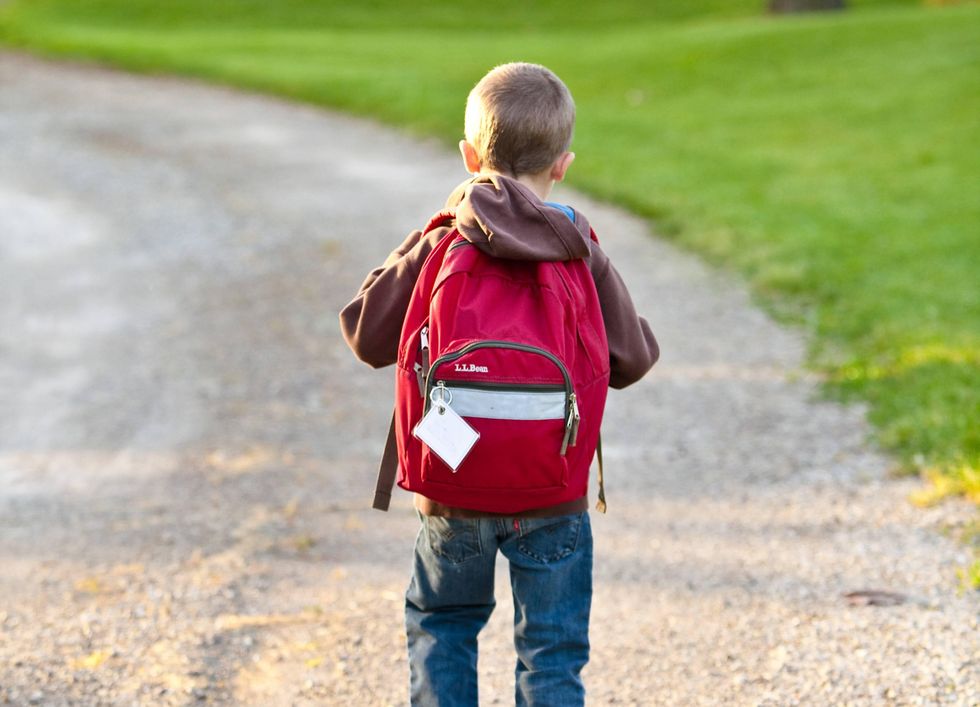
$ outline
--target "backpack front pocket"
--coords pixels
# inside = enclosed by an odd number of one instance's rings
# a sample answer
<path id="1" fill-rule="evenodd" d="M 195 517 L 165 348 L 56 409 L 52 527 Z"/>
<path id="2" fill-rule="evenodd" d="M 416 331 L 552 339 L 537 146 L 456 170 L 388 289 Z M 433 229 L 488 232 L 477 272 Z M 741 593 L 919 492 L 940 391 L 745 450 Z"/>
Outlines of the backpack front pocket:
<path id="1" fill-rule="evenodd" d="M 426 386 L 427 399 L 435 393 L 480 434 L 480 438 L 455 472 L 424 446 L 422 452 L 422 476 L 425 481 L 474 489 L 544 490 L 565 487 L 568 482 L 568 466 L 564 452 L 570 443 L 574 444 L 574 433 L 578 423 L 577 408 L 569 377 L 561 361 L 547 351 L 523 344 L 481 341 L 468 344 L 434 361 Z"/>

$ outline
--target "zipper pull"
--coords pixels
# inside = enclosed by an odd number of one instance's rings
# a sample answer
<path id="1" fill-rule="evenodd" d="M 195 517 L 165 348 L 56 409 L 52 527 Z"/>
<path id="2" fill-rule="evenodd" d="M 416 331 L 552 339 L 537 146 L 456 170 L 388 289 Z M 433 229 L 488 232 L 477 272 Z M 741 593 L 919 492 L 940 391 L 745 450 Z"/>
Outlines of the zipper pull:
<path id="1" fill-rule="evenodd" d="M 560 451 L 560 456 L 565 456 L 569 445 L 575 446 L 580 418 L 575 394 L 571 393 L 568 398 L 569 402 L 569 412 L 565 427 L 565 431 Z"/>
<path id="2" fill-rule="evenodd" d="M 430 360 L 428 334 L 428 326 L 423 326 L 420 332 L 420 353 L 421 363 L 416 363 L 414 368 L 417 378 L 421 394 L 424 399 L 425 393 L 425 382 L 429 372 Z"/>
<path id="3" fill-rule="evenodd" d="M 565 426 L 565 431 L 562 443 L 560 449 L 560 456 L 565 456 L 570 441 L 573 423 L 572 417 L 570 414 Z"/>
<path id="4" fill-rule="evenodd" d="M 575 446 L 577 442 L 577 436 L 581 419 L 576 396 L 573 392 L 570 397 L 572 408 L 572 425 L 569 444 L 571 446 Z"/>

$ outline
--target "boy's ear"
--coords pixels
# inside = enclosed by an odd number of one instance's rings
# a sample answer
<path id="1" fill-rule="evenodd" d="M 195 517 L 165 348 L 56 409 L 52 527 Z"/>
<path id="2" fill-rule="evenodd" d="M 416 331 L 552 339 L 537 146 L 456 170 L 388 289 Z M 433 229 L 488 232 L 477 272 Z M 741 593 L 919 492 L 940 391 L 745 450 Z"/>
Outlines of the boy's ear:
<path id="1" fill-rule="evenodd" d="M 478 174 L 481 169 L 481 162 L 476 149 L 470 143 L 465 140 L 460 140 L 459 147 L 462 155 L 466 170 L 472 174 Z"/>
<path id="2" fill-rule="evenodd" d="M 556 161 L 553 165 L 549 174 L 549 178 L 559 182 L 563 180 L 568 169 L 572 163 L 575 157 L 575 153 L 571 152 L 564 152 Z"/>

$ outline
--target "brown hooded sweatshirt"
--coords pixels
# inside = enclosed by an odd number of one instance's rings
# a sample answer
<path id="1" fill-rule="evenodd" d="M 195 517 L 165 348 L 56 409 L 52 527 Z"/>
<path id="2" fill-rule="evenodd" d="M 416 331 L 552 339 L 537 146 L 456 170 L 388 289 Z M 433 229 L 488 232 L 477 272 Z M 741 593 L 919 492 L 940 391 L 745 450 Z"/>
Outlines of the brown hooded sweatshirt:
<path id="1" fill-rule="evenodd" d="M 476 177 L 461 184 L 448 198 L 446 206 L 456 211 L 456 227 L 463 237 L 490 256 L 515 260 L 560 261 L 582 258 L 588 264 L 596 285 L 608 341 L 612 388 L 623 388 L 639 380 L 659 358 L 659 347 L 646 320 L 638 315 L 622 279 L 598 244 L 590 238 L 590 225 L 584 216 L 576 210 L 574 222 L 560 209 L 544 204 L 530 189 L 514 179 L 497 175 Z M 358 358 L 376 369 L 396 362 L 401 329 L 411 295 L 425 259 L 437 243 L 453 229 L 447 225 L 424 234 L 414 230 L 381 266 L 370 272 L 356 296 L 339 314 L 345 340 Z M 458 516 L 486 516 L 491 514 L 448 507 L 417 494 L 416 507 L 425 515 Z M 575 501 L 520 514 L 524 516 L 558 515 L 586 510 L 586 497 Z"/>

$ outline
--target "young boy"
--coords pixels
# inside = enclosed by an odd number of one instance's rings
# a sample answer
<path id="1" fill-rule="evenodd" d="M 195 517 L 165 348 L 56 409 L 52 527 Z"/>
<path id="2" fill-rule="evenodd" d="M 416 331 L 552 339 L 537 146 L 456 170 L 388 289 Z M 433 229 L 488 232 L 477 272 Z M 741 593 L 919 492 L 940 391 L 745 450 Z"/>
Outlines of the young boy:
<path id="1" fill-rule="evenodd" d="M 477 705 L 477 637 L 494 608 L 494 563 L 498 549 L 509 561 L 515 613 L 516 704 L 582 705 L 585 695 L 580 673 L 589 655 L 588 629 L 592 589 L 592 539 L 586 496 L 548 507 L 527 509 L 515 518 L 448 506 L 417 494 L 414 502 L 422 524 L 416 543 L 413 576 L 405 598 L 412 705 Z M 585 259 L 595 282 L 609 346 L 610 387 L 622 388 L 640 379 L 656 361 L 660 352 L 646 320 L 638 316 L 622 279 L 593 239 L 586 218 L 572 208 L 546 201 L 555 182 L 563 179 L 574 158 L 570 148 L 575 112 L 571 94 L 559 78 L 543 66 L 513 62 L 493 69 L 470 91 L 465 112 L 465 139 L 459 144 L 467 171 L 476 176 L 456 188 L 445 206 L 455 210 L 455 226 L 464 238 L 487 254 L 500 258 L 540 261 Z M 340 314 L 344 336 L 357 357 L 376 368 L 396 362 L 400 333 L 412 291 L 427 255 L 453 228 L 444 226 L 428 232 L 414 231 L 365 281 L 356 297 Z"/>

